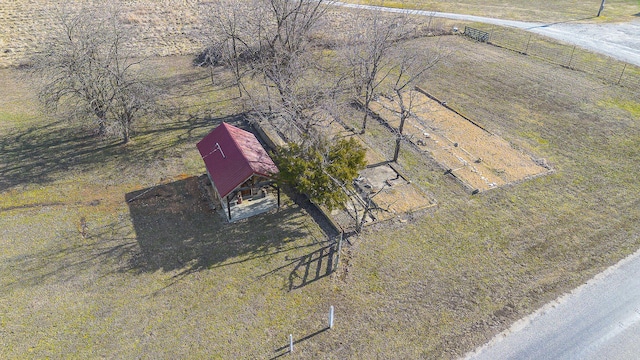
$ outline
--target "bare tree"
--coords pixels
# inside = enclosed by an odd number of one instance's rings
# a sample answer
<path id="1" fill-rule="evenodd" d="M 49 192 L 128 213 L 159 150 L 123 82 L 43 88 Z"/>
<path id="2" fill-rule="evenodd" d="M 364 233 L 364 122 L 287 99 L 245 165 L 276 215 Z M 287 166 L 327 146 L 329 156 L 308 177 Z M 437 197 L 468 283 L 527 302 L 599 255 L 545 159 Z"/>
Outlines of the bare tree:
<path id="1" fill-rule="evenodd" d="M 266 95 L 264 99 L 268 104 L 269 112 L 285 120 L 289 127 L 297 129 L 304 136 L 302 140 L 316 141 L 319 136 L 317 127 L 322 121 L 321 113 L 326 110 L 326 106 L 334 97 L 336 86 L 331 82 L 332 76 L 322 64 L 322 59 L 318 58 L 314 52 L 313 35 L 317 25 L 326 12 L 326 1 L 304 0 L 262 0 L 268 11 L 264 11 L 265 17 L 261 24 L 259 34 L 258 54 L 252 68 L 259 72 Z"/>
<path id="2" fill-rule="evenodd" d="M 247 72 L 242 63 L 248 62 L 258 48 L 258 43 L 255 34 L 259 31 L 260 21 L 256 23 L 254 20 L 263 18 L 261 9 L 257 0 L 249 0 L 241 2 L 233 0 L 220 0 L 206 5 L 202 14 L 204 22 L 208 26 L 203 35 L 207 47 L 196 62 L 198 66 L 207 65 L 214 66 L 223 65 L 232 69 L 239 95 L 243 96 L 242 79 Z M 212 76 L 211 81 L 215 84 L 216 79 Z"/>
<path id="3" fill-rule="evenodd" d="M 397 162 L 401 143 L 404 138 L 403 131 L 406 120 L 411 116 L 414 103 L 414 93 L 413 89 L 415 85 L 442 57 L 442 53 L 437 49 L 417 49 L 404 47 L 401 51 L 398 62 L 393 69 L 393 80 L 390 87 L 398 106 L 394 110 L 397 114 L 400 120 L 400 124 L 397 130 L 396 143 L 394 154 L 392 161 Z"/>
<path id="4" fill-rule="evenodd" d="M 357 189 L 352 186 L 347 186 L 344 184 L 336 181 L 335 184 L 340 187 L 344 193 L 348 195 L 348 206 L 345 206 L 344 210 L 354 221 L 354 228 L 356 233 L 360 233 L 367 222 L 369 218 L 375 220 L 374 213 L 384 212 L 388 212 L 391 210 L 380 207 L 374 200 L 374 198 L 385 190 L 386 184 L 383 187 L 372 192 L 365 190 Z"/>
<path id="5" fill-rule="evenodd" d="M 361 134 L 365 134 L 369 113 L 369 106 L 377 94 L 378 89 L 389 75 L 394 61 L 392 52 L 397 41 L 403 38 L 406 34 L 405 26 L 406 16 L 390 16 L 376 12 L 361 11 L 356 20 L 356 26 L 352 29 L 353 37 L 343 49 L 343 55 L 348 65 L 356 97 L 362 104 L 364 112 L 361 128 Z"/>
<path id="6" fill-rule="evenodd" d="M 232 69 L 240 94 L 246 97 L 252 109 L 258 114 L 274 119 L 279 119 L 283 126 L 297 129 L 300 133 L 311 134 L 318 123 L 318 113 L 326 110 L 326 104 L 335 98 L 336 82 L 328 83 L 332 77 L 314 54 L 314 42 L 313 35 L 319 22 L 326 13 L 328 0 L 251 0 L 232 6 L 226 1 L 214 2 L 210 11 L 206 13 L 210 26 L 208 38 L 210 54 L 206 57 L 211 65 L 223 65 Z M 244 85 L 246 79 L 260 82 L 261 91 Z"/>
<path id="7" fill-rule="evenodd" d="M 127 29 L 122 22 L 118 8 L 109 6 L 85 8 L 78 12 L 65 11 L 58 14 L 59 23 L 52 27 L 52 33 L 40 52 L 36 53 L 30 60 L 30 71 L 40 86 L 39 97 L 48 109 L 56 111 L 61 108 L 70 109 L 77 113 L 94 117 L 99 135 L 104 135 L 111 131 L 120 135 L 124 143 L 129 142 L 133 123 L 143 114 L 149 111 L 155 103 L 157 92 L 145 82 L 143 74 L 145 59 L 136 57 L 130 49 L 129 36 Z"/>

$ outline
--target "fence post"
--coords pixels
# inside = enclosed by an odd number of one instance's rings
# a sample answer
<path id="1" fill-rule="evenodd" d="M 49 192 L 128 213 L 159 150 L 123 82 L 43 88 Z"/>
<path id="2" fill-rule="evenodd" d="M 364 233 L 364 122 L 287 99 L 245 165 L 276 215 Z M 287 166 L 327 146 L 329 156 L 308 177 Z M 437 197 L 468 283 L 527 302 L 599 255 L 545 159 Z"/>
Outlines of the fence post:
<path id="1" fill-rule="evenodd" d="M 624 66 L 621 73 L 617 83 L 618 86 L 620 84 L 621 80 L 626 69 L 627 64 L 625 63 L 624 62 Z"/>
<path id="2" fill-rule="evenodd" d="M 343 236 L 343 232 L 340 232 L 339 239 L 338 237 L 337 252 L 335 265 L 333 270 L 334 272 L 338 270 L 339 264 L 341 251 Z"/>
<path id="3" fill-rule="evenodd" d="M 602 11 L 603 11 L 605 3 L 605 0 L 602 0 L 599 10 L 597 14 L 597 18 L 598 17 L 600 16 Z"/>
<path id="4" fill-rule="evenodd" d="M 331 329 L 333 327 L 334 319 L 334 306 L 330 306 L 329 317 L 329 328 Z"/>
<path id="5" fill-rule="evenodd" d="M 289 336 L 289 352 L 291 352 L 292 354 L 294 347 L 293 342 L 293 338 L 291 333 Z"/>
<path id="6" fill-rule="evenodd" d="M 571 65 L 575 50 L 576 46 L 573 46 L 572 52 L 571 53 L 570 60 L 568 64 L 568 67 L 571 68 Z"/>
<path id="7" fill-rule="evenodd" d="M 531 33 L 527 42 L 526 48 L 524 52 L 526 54 L 528 54 L 528 50 L 529 46 L 532 36 Z"/>

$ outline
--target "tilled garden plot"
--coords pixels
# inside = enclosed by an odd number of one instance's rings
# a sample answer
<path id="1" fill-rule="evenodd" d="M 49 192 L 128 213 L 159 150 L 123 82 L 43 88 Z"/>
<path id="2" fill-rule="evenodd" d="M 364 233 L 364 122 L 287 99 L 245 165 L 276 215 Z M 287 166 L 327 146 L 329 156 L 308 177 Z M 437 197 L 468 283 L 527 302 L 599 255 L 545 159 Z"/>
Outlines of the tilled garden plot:
<path id="1" fill-rule="evenodd" d="M 373 148 L 360 137 L 347 130 L 341 125 L 335 122 L 330 125 L 332 135 L 340 137 L 354 137 L 366 150 L 365 160 L 369 166 L 360 172 L 358 177 L 354 182 L 357 195 L 352 195 L 352 200 L 346 204 L 347 209 L 336 209 L 330 213 L 334 220 L 344 229 L 352 229 L 355 225 L 354 213 L 362 216 L 364 210 L 364 205 L 369 201 L 372 210 L 364 224 L 368 224 L 378 221 L 385 221 L 400 218 L 405 214 L 420 211 L 436 205 L 436 200 L 428 196 L 405 176 L 378 151 Z"/>
<path id="2" fill-rule="evenodd" d="M 546 173 L 551 170 L 543 159 L 537 159 L 515 148 L 508 142 L 454 111 L 418 90 L 412 90 L 404 96 L 411 96 L 412 106 L 411 115 L 406 121 L 403 131 L 405 138 L 424 152 L 429 154 L 445 169 L 445 173 L 453 175 L 472 191 L 483 191 Z M 371 110 L 375 113 L 393 129 L 398 129 L 400 125 L 399 107 L 394 98 L 381 97 L 370 105 Z"/>

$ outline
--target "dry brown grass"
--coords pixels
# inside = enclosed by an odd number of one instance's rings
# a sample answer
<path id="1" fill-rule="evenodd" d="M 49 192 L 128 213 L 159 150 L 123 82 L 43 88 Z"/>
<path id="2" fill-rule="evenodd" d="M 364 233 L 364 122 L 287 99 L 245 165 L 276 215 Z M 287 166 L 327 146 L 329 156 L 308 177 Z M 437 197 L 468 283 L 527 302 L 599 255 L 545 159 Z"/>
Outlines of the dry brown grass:
<path id="1" fill-rule="evenodd" d="M 203 25 L 200 18 L 199 1 L 166 0 L 162 1 L 135 0 L 131 1 L 121 1 L 124 23 L 130 28 L 135 49 L 140 55 L 155 56 L 182 55 L 193 54 L 200 50 L 201 43 L 197 40 Z M 38 48 L 46 37 L 57 29 L 57 17 L 65 12 L 79 11 L 88 6 L 96 6 L 94 2 L 83 0 L 66 1 L 56 0 L 52 1 L 40 0 L 16 0 L 4 2 L 0 8 L 0 43 L 0 68 L 18 65 L 24 63 L 30 54 Z M 119 2 L 110 2 L 111 5 Z"/>
<path id="2" fill-rule="evenodd" d="M 230 92 L 210 88 L 207 71 L 191 67 L 191 58 L 164 58 L 157 60 L 157 80 L 171 88 L 175 113 L 171 118 L 146 119 L 138 125 L 133 142 L 125 147 L 109 140 L 93 138 L 87 130 L 39 113 L 31 89 L 16 76 L 16 70 L 0 70 L 2 92 L 13 94 L 0 102 L 0 227 L 0 282 L 3 290 L 0 296 L 0 357 L 5 358 L 93 358 L 180 357 L 233 358 L 272 357 L 280 354 L 290 332 L 299 339 L 324 327 L 329 305 L 321 295 L 331 292 L 332 282 L 325 276 L 330 260 L 325 236 L 306 211 L 284 196 L 282 210 L 228 225 L 217 214 L 210 212 L 195 178 L 205 170 L 194 144 L 222 120 L 242 126 L 236 118 L 224 116 L 237 113 Z"/>
<path id="3" fill-rule="evenodd" d="M 325 236 L 306 212 L 290 200 L 283 211 L 228 226 L 199 206 L 197 192 L 188 180 L 205 172 L 194 144 L 221 120 L 234 122 L 242 107 L 233 98 L 234 89 L 211 89 L 206 72 L 190 67 L 190 58 L 158 58 L 158 79 L 173 90 L 179 111 L 168 119 L 149 119 L 139 125 L 133 143 L 124 148 L 107 141 L 96 141 L 83 130 L 36 113 L 31 91 L 14 77 L 15 70 L 1 70 L 2 87 L 20 96 L 0 99 L 0 236 L 3 250 L 0 256 L 0 357 L 160 358 L 189 357 L 230 358 L 271 358 L 285 353 L 288 333 L 298 340 L 295 355 L 302 358 L 455 358 L 479 345 L 522 316 L 582 282 L 640 247 L 640 173 L 640 99 L 635 91 L 602 83 L 589 75 L 451 35 L 439 41 L 455 54 L 436 66 L 421 86 L 472 119 L 483 119 L 485 128 L 525 151 L 547 159 L 556 173 L 472 196 L 444 175 L 434 159 L 405 145 L 400 153 L 399 166 L 415 185 L 438 201 L 438 207 L 425 214 L 417 214 L 408 222 L 373 226 L 344 249 L 339 277 L 322 276 L 327 264 Z M 386 158 L 392 154 L 394 142 L 387 128 L 372 120 L 363 140 Z M 159 184 L 168 189 L 152 206 L 130 205 L 126 196 Z M 324 332 L 329 304 L 336 307 L 335 329 Z M 418 39 L 414 46 L 431 46 L 436 39 Z"/>
<path id="4" fill-rule="evenodd" d="M 640 246 L 640 215 L 637 194 L 640 189 L 637 181 L 640 132 L 637 111 L 640 101 L 636 92 L 613 86 L 606 86 L 591 76 L 453 36 L 446 44 L 455 54 L 438 65 L 421 86 L 459 111 L 474 119 L 482 119 L 486 128 L 526 151 L 548 159 L 557 173 L 471 196 L 465 193 L 460 185 L 444 176 L 434 159 L 407 146 L 401 152 L 400 164 L 408 175 L 439 201 L 437 210 L 406 225 L 396 225 L 367 232 L 352 250 L 348 273 L 340 299 L 349 304 L 348 322 L 354 327 L 344 331 L 343 339 L 353 339 L 342 355 L 372 357 L 382 354 L 400 358 L 455 358 L 487 340 L 514 321 L 562 293 L 571 289 Z M 388 130 L 373 122 L 366 139 L 391 155 L 393 149 Z M 425 42 L 416 42 L 416 46 L 426 46 Z"/>

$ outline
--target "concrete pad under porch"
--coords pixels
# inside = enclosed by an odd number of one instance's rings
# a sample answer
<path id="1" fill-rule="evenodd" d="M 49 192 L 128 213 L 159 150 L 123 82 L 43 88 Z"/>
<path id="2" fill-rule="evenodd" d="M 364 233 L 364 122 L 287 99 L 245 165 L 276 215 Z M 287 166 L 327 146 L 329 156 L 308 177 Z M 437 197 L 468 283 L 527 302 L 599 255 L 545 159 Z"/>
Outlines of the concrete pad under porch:
<path id="1" fill-rule="evenodd" d="M 234 222 L 267 212 L 278 207 L 278 202 L 277 195 L 270 192 L 264 196 L 245 199 L 240 203 L 238 205 L 237 200 L 229 202 L 229 209 L 224 206 L 216 206 L 217 212 L 226 220 L 230 222 Z"/>

